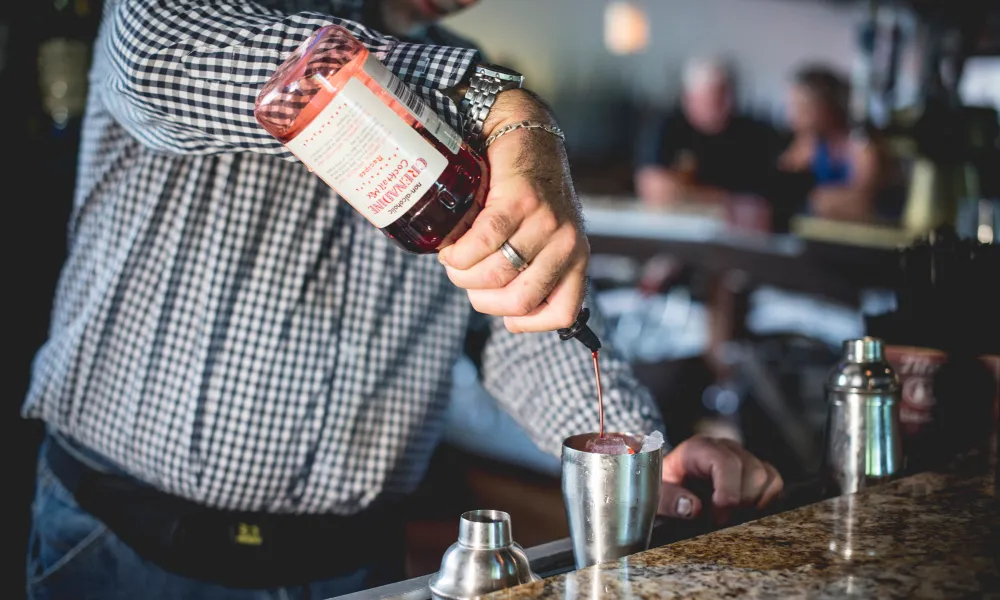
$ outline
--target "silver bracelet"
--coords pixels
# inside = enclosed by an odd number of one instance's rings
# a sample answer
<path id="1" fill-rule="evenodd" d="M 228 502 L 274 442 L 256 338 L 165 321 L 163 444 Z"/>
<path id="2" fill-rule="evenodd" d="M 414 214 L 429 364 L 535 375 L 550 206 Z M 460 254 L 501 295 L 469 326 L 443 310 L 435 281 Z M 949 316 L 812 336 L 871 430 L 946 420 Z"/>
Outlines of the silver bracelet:
<path id="1" fill-rule="evenodd" d="M 519 129 L 540 129 L 557 137 L 561 140 L 565 141 L 565 135 L 561 128 L 537 121 L 532 121 L 527 120 L 505 126 L 488 137 L 484 142 L 482 146 L 483 151 L 487 150 L 492 143 L 500 137 L 506 134 Z"/>

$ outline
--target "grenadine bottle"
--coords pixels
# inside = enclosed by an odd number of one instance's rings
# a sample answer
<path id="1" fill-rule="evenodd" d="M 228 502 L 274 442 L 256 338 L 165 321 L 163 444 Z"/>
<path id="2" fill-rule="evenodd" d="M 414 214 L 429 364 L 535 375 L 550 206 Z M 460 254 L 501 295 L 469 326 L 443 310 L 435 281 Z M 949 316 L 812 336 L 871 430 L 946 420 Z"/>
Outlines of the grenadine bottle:
<path id="1" fill-rule="evenodd" d="M 374 225 L 403 248 L 414 253 L 432 253 L 450 244 L 467 230 L 484 203 L 488 182 L 488 166 L 461 138 L 342 26 L 325 26 L 308 39 L 278 69 L 256 98 L 255 117 L 261 125 Z"/>

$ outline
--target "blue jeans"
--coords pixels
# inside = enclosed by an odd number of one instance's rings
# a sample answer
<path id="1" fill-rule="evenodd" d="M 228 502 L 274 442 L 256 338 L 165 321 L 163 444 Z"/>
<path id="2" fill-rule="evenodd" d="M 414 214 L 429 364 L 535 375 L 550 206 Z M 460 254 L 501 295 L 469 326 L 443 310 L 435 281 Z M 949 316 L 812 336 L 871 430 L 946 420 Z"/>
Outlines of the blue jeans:
<path id="1" fill-rule="evenodd" d="M 380 565 L 374 565 L 334 579 L 285 588 L 261 589 L 235 589 L 185 578 L 166 571 L 139 556 L 115 536 L 103 523 L 81 508 L 48 467 L 44 458 L 44 443 L 38 465 L 36 493 L 32 511 L 32 532 L 29 542 L 27 576 L 27 596 L 29 600 L 279 600 L 322 600 L 387 583 L 393 569 Z M 49 437 L 45 443 L 54 443 Z"/>

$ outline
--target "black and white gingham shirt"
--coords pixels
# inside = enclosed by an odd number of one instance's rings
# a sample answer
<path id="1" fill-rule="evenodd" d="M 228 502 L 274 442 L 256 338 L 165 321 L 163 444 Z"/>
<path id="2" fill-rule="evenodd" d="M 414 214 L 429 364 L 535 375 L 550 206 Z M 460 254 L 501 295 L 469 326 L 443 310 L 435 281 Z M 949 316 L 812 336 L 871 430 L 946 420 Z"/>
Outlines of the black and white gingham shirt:
<path id="1" fill-rule="evenodd" d="M 343 24 L 454 127 L 459 125 L 456 108 L 438 91 L 453 86 L 479 57 L 474 50 L 403 43 L 360 25 L 363 0 L 308 0 L 279 2 L 112 0 L 107 3 L 94 58 L 70 234 L 70 251 L 58 288 L 49 339 L 37 356 L 25 412 L 117 463 L 133 475 L 165 491 L 212 506 L 249 511 L 354 513 L 381 495 L 410 492 L 422 476 L 442 428 L 453 365 L 460 353 L 471 309 L 464 292 L 452 286 L 434 256 L 412 256 L 397 248 L 290 155 L 254 121 L 254 96 L 279 64 L 321 25 Z M 484 385 L 545 450 L 557 453 L 563 437 L 595 428 L 596 413 L 590 355 L 580 343 L 561 342 L 555 333 L 510 335 L 497 318 L 483 356 Z M 655 406 L 624 364 L 608 355 L 603 361 L 609 427 L 647 431 L 659 424 Z"/>

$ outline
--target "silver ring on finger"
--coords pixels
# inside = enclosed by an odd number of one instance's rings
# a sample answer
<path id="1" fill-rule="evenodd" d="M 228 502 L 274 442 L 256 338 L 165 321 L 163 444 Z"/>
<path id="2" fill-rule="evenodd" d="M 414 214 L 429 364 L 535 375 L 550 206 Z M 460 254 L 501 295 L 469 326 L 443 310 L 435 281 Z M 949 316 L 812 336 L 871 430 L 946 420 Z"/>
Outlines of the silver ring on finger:
<path id="1" fill-rule="evenodd" d="M 510 244 L 509 242 L 504 242 L 500 248 L 501 252 L 504 256 L 518 272 L 525 270 L 529 264 Z"/>

